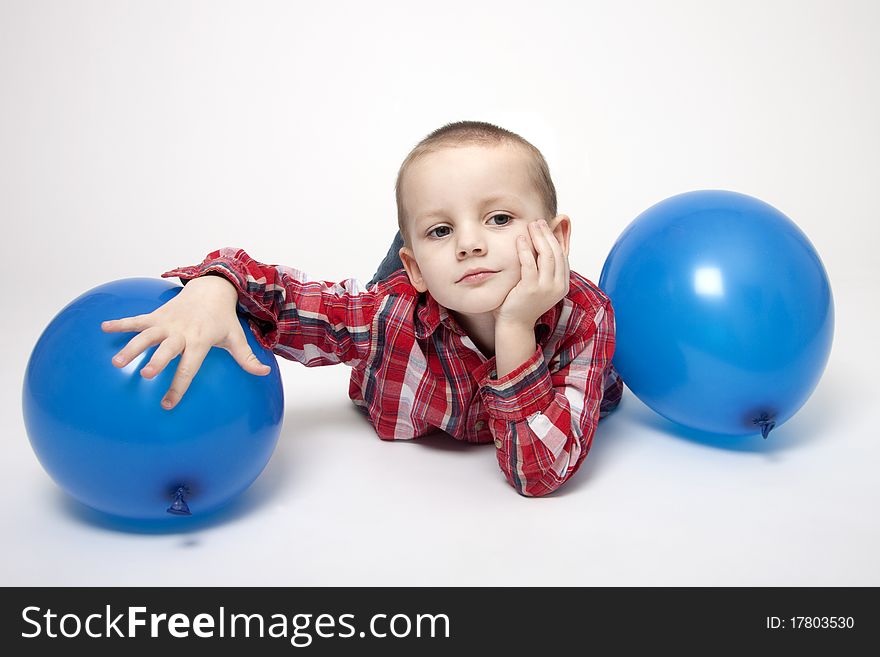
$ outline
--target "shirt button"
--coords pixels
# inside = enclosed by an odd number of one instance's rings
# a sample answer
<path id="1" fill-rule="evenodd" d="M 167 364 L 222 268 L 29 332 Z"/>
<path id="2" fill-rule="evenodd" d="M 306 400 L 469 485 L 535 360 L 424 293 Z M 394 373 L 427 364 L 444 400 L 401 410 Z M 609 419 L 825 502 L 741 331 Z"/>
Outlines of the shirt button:
<path id="1" fill-rule="evenodd" d="M 486 428 L 486 422 L 482 420 L 480 420 L 475 423 L 474 428 L 475 430 L 480 431 Z"/>
<path id="2" fill-rule="evenodd" d="M 502 447 L 503 443 L 501 439 L 500 438 L 496 438 L 494 442 L 495 446 L 500 449 Z"/>

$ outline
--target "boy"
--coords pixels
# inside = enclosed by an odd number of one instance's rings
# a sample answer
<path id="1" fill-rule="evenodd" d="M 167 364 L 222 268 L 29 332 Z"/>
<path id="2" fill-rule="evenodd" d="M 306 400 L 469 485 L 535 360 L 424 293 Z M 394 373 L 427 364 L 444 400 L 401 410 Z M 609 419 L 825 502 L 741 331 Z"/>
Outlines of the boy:
<path id="1" fill-rule="evenodd" d="M 213 252 L 199 265 L 174 269 L 161 276 L 177 276 L 186 284 L 180 294 L 152 314 L 104 323 L 105 331 L 143 331 L 118 354 L 120 368 L 152 344 L 161 344 L 141 374 L 152 378 L 181 352 L 183 356 L 164 404 L 168 409 L 179 401 L 212 345 L 228 349 L 245 370 L 258 375 L 269 373 L 248 348 L 234 310 L 246 312 L 258 340 L 277 354 L 312 367 L 343 362 L 353 368 L 348 395 L 369 419 L 382 440 L 412 439 L 440 429 L 461 441 L 494 444 L 499 465 L 510 484 L 523 496 L 540 496 L 554 491 L 575 473 L 590 448 L 598 420 L 618 405 L 623 385 L 610 363 L 614 349 L 614 319 L 609 299 L 591 283 L 568 268 L 570 218 L 556 214 L 556 195 L 546 162 L 538 150 L 516 134 L 483 122 L 458 122 L 437 129 L 416 146 L 401 166 L 397 181 L 399 264 L 392 249 L 367 289 L 353 279 L 338 284 L 310 280 L 295 268 L 257 263 L 243 251 L 229 248 Z"/>

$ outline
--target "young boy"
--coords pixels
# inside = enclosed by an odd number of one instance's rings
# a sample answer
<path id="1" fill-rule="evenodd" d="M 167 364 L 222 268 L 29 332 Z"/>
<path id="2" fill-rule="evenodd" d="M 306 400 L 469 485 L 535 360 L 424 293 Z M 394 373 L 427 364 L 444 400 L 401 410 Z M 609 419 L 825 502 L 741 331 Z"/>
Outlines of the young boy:
<path id="1" fill-rule="evenodd" d="M 609 300 L 597 287 L 568 268 L 570 218 L 556 214 L 556 192 L 541 152 L 516 134 L 483 122 L 458 122 L 437 129 L 416 146 L 402 164 L 397 178 L 398 239 L 366 289 L 353 278 L 340 283 L 312 281 L 295 268 L 258 263 L 241 250 L 227 248 L 212 252 L 201 264 L 167 271 L 162 277 L 178 276 L 186 285 L 180 294 L 152 314 L 104 323 L 105 331 L 143 331 L 122 350 L 114 364 L 122 367 L 150 345 L 161 343 L 142 374 L 153 378 L 179 353 L 183 355 L 165 404 L 168 409 L 179 401 L 212 345 L 228 349 L 247 372 L 267 374 L 250 350 L 235 316 L 235 308 L 247 314 L 259 342 L 279 355 L 310 367 L 343 362 L 353 368 L 348 395 L 369 419 L 382 440 L 413 439 L 439 429 L 462 441 L 494 444 L 500 469 L 518 493 L 537 497 L 554 491 L 574 474 L 590 449 L 598 420 L 618 405 L 623 385 L 610 363 L 614 349 L 614 315 Z"/>

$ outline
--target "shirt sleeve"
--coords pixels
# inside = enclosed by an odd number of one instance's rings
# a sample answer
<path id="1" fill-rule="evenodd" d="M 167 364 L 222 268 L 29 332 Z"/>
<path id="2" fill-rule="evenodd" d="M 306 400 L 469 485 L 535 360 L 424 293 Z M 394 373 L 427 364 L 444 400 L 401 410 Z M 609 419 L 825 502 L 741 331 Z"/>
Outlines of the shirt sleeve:
<path id="1" fill-rule="evenodd" d="M 588 315 L 578 337 L 551 358 L 549 368 L 539 345 L 529 359 L 507 375 L 494 380 L 495 358 L 483 363 L 476 373 L 481 397 L 490 418 L 489 426 L 494 437 L 498 462 L 509 483 L 523 496 L 541 496 L 553 492 L 576 472 L 589 451 L 599 419 L 613 409 L 619 401 L 622 383 L 611 365 L 615 342 L 614 314 L 610 304 L 606 302 L 591 319 Z"/>
<path id="2" fill-rule="evenodd" d="M 223 248 L 209 254 L 200 265 L 180 267 L 161 274 L 163 278 L 178 277 L 184 284 L 194 278 L 205 275 L 220 275 L 230 281 L 238 291 L 238 311 L 247 315 L 252 329 L 260 344 L 281 356 L 310 367 L 343 363 L 354 367 L 367 357 L 370 350 L 370 328 L 376 305 L 378 292 L 374 289 L 367 291 L 355 278 L 339 283 L 309 280 L 306 274 L 294 268 L 257 262 L 241 249 Z"/>

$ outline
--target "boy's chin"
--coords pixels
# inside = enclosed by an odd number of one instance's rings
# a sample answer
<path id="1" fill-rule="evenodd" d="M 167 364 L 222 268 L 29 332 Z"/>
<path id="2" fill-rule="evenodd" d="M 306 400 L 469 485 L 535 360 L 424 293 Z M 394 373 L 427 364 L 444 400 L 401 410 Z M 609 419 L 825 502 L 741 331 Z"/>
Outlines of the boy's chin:
<path id="1" fill-rule="evenodd" d="M 501 305 L 501 301 L 490 301 L 488 300 L 479 302 L 475 300 L 470 302 L 462 303 L 461 300 L 451 301 L 449 305 L 440 303 L 450 310 L 459 313 L 469 315 L 476 315 L 490 313 L 494 311 Z"/>
<path id="2" fill-rule="evenodd" d="M 475 315 L 491 313 L 501 306 L 510 290 L 492 286 L 482 286 L 479 288 L 475 288 L 452 291 L 445 300 L 435 297 L 440 304 L 452 311 L 469 315 Z"/>

